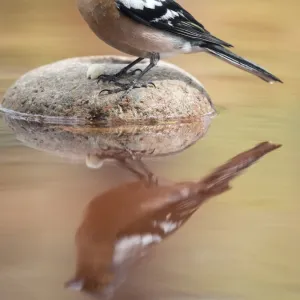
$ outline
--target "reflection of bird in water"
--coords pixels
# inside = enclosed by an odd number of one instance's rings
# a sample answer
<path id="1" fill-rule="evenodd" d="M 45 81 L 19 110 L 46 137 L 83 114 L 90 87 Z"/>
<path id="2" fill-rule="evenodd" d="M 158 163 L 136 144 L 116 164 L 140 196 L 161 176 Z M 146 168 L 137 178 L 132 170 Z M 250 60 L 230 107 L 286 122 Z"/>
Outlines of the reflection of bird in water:
<path id="1" fill-rule="evenodd" d="M 149 170 L 145 174 L 145 165 L 140 171 L 132 161 L 130 168 L 145 179 L 136 182 L 128 183 L 105 192 L 91 201 L 86 210 L 85 217 L 76 234 L 77 252 L 77 265 L 75 277 L 65 285 L 69 287 L 96 295 L 109 296 L 124 279 L 131 266 L 135 263 L 153 246 L 159 243 L 175 232 L 186 222 L 205 200 L 225 192 L 230 188 L 229 182 L 241 172 L 267 153 L 276 149 L 281 146 L 272 144 L 266 142 L 259 145 L 254 148 L 235 157 L 198 182 L 192 182 L 176 183 L 162 186 L 158 184 Z"/>

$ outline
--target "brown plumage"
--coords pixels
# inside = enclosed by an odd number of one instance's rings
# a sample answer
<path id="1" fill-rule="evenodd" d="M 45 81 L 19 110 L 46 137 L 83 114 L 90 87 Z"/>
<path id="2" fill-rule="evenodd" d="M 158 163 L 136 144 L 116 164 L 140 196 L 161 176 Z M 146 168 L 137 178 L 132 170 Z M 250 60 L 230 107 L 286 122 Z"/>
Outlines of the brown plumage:
<path id="1" fill-rule="evenodd" d="M 98 37 L 109 45 L 125 53 L 139 57 L 116 74 L 112 75 L 101 74 L 98 78 L 99 80 L 116 82 L 121 90 L 127 90 L 126 94 L 133 88 L 142 86 L 138 84 L 141 78 L 157 64 L 161 57 L 170 56 L 181 53 L 205 52 L 218 58 L 234 66 L 257 76 L 265 81 L 271 83 L 282 81 L 264 69 L 257 65 L 231 52 L 228 48 L 232 47 L 230 44 L 214 36 L 190 14 L 186 11 L 176 2 L 172 0 L 78 0 L 78 9 L 89 26 Z M 131 84 L 121 84 L 118 80 L 126 74 L 135 74 L 135 72 L 128 72 L 132 67 L 145 58 L 149 58 L 151 63 L 143 70 Z"/>
<path id="2" fill-rule="evenodd" d="M 109 45 L 123 52 L 133 56 L 137 56 L 143 58 L 150 58 L 152 53 L 172 53 L 176 44 L 177 39 L 172 35 L 152 28 L 143 24 L 139 24 L 135 21 L 124 15 L 118 10 L 115 1 L 107 0 L 78 0 L 78 7 L 80 12 L 87 23 L 92 30 L 98 37 Z"/>

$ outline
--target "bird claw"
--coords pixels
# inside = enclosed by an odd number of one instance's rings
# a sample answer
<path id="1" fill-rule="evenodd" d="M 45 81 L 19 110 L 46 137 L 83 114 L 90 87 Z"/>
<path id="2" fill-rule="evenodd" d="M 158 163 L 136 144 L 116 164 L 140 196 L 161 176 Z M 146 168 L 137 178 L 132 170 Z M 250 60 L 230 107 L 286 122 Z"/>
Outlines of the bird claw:
<path id="1" fill-rule="evenodd" d="M 138 88 L 144 88 L 151 87 L 151 86 L 156 88 L 155 84 L 154 83 L 150 81 L 150 82 L 139 83 L 133 82 L 135 83 L 126 84 L 118 82 L 114 83 L 125 91 Z"/>
<path id="2" fill-rule="evenodd" d="M 147 85 L 149 87 L 153 86 L 151 87 L 156 88 L 156 86 L 153 82 L 148 82 Z"/>
<path id="3" fill-rule="evenodd" d="M 100 91 L 99 95 L 106 93 L 106 95 L 108 95 L 118 93 L 124 91 L 124 94 L 122 95 L 122 99 L 123 98 L 128 95 L 131 90 L 139 88 L 143 88 L 152 87 L 156 88 L 156 86 L 153 82 L 141 83 L 126 84 L 118 82 L 115 82 L 116 85 L 120 87 L 116 88 L 117 89 L 105 89 Z"/>
<path id="4" fill-rule="evenodd" d="M 99 94 L 100 95 L 106 92 L 107 92 L 107 96 L 108 95 L 110 94 L 111 90 L 107 89 L 104 89 L 100 91 Z"/>
<path id="5" fill-rule="evenodd" d="M 108 82 L 108 83 L 112 82 L 116 82 L 118 80 L 118 76 L 114 75 L 109 75 L 104 74 L 100 75 L 97 79 L 97 81 L 98 85 L 100 81 L 104 82 Z"/>
<path id="6" fill-rule="evenodd" d="M 114 83 L 118 84 L 119 83 L 118 80 L 126 76 L 133 76 L 140 72 L 141 74 L 142 70 L 140 69 L 136 69 L 130 72 L 124 73 L 121 72 L 114 75 L 101 74 L 97 79 L 97 81 L 98 85 L 100 81 L 110 83 Z"/>

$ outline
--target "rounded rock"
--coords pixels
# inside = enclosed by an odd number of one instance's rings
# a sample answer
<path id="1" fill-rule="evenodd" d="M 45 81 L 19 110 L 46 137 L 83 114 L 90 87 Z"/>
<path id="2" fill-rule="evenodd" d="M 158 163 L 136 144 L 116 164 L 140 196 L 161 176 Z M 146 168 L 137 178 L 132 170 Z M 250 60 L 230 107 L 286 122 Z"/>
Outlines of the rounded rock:
<path id="1" fill-rule="evenodd" d="M 150 124 L 176 120 L 191 121 L 205 115 L 215 115 L 215 110 L 209 96 L 200 82 L 185 71 L 171 64 L 162 61 L 143 77 L 144 82 L 152 81 L 156 87 L 150 87 L 133 89 L 126 97 L 122 98 L 123 92 L 111 94 L 99 94 L 102 89 L 112 89 L 116 87 L 113 83 L 97 82 L 96 78 L 102 73 L 109 74 L 115 74 L 133 59 L 115 56 L 104 56 L 102 57 L 89 57 L 71 58 L 40 67 L 25 74 L 8 89 L 3 98 L 2 105 L 2 110 L 11 112 L 23 119 L 35 119 L 44 118 L 55 123 L 60 119 L 68 119 L 75 123 L 101 122 L 111 124 L 124 124 L 141 122 Z M 134 77 L 125 77 L 120 80 L 127 84 Z M 136 68 L 144 69 L 148 62 L 137 64 Z"/>

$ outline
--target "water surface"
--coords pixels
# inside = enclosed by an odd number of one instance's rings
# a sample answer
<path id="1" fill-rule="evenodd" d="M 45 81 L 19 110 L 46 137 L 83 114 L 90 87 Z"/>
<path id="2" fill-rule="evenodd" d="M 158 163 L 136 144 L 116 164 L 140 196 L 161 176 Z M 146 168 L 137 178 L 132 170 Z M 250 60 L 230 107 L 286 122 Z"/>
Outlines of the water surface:
<path id="1" fill-rule="evenodd" d="M 195 180 L 234 155 L 264 140 L 269 140 L 283 144 L 283 148 L 271 154 L 233 183 L 234 189 L 204 205 L 183 228 L 158 247 L 154 254 L 129 277 L 119 299 L 212 299 L 291 300 L 300 298 L 300 233 L 299 216 L 300 210 L 298 185 L 300 176 L 299 127 L 299 58 L 300 42 L 297 38 L 299 25 L 299 4 L 297 0 L 279 1 L 256 1 L 237 0 L 226 2 L 220 0 L 198 1 L 185 0 L 184 5 L 215 34 L 236 46 L 237 51 L 266 67 L 282 79 L 286 84 L 271 86 L 243 72 L 205 55 L 184 55 L 171 60 L 197 77 L 205 85 L 215 104 L 221 109 L 218 117 L 214 119 L 206 136 L 193 146 L 176 155 L 148 161 L 149 167 L 157 174 L 173 180 Z M 84 295 L 65 290 L 62 284 L 73 275 L 75 261 L 74 234 L 81 220 L 83 209 L 92 198 L 108 189 L 133 178 L 129 173 L 109 163 L 100 170 L 90 170 L 81 162 L 69 160 L 24 146 L 0 119 L 0 267 L 0 299 L 86 299 Z M 118 53 L 96 39 L 79 16 L 72 1 L 17 1 L 11 5 L 7 2 L 1 4 L 0 33 L 0 87 L 1 95 L 20 75 L 34 67 L 70 56 Z"/>

